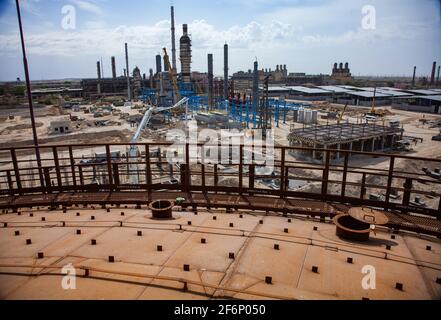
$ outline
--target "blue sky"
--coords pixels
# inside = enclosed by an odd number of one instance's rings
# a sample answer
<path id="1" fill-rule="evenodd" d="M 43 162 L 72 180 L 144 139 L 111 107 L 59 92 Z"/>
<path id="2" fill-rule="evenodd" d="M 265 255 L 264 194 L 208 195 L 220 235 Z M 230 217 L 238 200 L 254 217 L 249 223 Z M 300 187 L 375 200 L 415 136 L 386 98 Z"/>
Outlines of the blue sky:
<path id="1" fill-rule="evenodd" d="M 110 56 L 116 55 L 118 74 L 124 67 L 124 42 L 129 42 L 130 68 L 137 66 L 145 73 L 154 66 L 154 57 L 165 45 L 171 52 L 170 37 L 170 3 L 175 6 L 177 41 L 181 35 L 182 23 L 188 23 L 193 42 L 193 70 L 207 71 L 207 53 L 213 53 L 215 75 L 222 75 L 222 47 L 226 41 L 230 46 L 230 72 L 250 69 L 256 57 L 260 68 L 275 68 L 277 64 L 286 64 L 289 72 L 330 73 L 333 62 L 349 62 L 353 75 L 410 75 L 415 64 L 419 75 L 429 75 L 433 60 L 441 64 L 441 9 L 439 0 L 226 0 L 125 0 L 20 0 L 29 60 L 31 78 L 37 80 L 42 79 L 96 77 L 96 61 L 102 58 L 104 63 L 104 76 L 110 75 Z M 0 80 L 11 80 L 17 77 L 24 78 L 15 6 L 15 0 L 0 0 Z M 364 30 L 361 23 L 363 17 L 362 8 L 366 5 L 373 5 L 376 13 L 376 29 Z M 61 23 L 63 19 L 62 8 L 68 4 L 75 8 L 76 28 L 72 30 L 64 30 Z"/>

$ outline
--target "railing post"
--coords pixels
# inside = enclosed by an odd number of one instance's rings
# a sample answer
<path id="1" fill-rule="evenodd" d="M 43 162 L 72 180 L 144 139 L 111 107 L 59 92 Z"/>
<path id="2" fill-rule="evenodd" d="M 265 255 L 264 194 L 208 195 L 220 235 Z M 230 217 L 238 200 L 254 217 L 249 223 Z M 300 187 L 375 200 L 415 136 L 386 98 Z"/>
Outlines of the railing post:
<path id="1" fill-rule="evenodd" d="M 242 194 L 243 182 L 243 145 L 240 145 L 239 154 L 240 159 L 239 160 L 239 182 L 240 194 Z"/>
<path id="2" fill-rule="evenodd" d="M 152 177 L 151 173 L 150 154 L 150 148 L 148 144 L 146 144 L 145 147 L 146 165 L 146 174 L 145 172 L 146 178 L 146 182 L 149 193 L 149 199 L 150 197 L 151 191 Z"/>
<path id="3" fill-rule="evenodd" d="M 113 168 L 113 174 L 115 189 L 117 189 L 120 184 L 119 170 L 118 163 L 114 163 L 112 164 Z"/>
<path id="4" fill-rule="evenodd" d="M 362 179 L 360 193 L 360 199 L 364 199 L 364 197 L 366 193 L 365 182 L 366 184 L 366 173 L 363 173 L 362 175 Z"/>
<path id="5" fill-rule="evenodd" d="M 250 189 L 254 189 L 255 173 L 255 166 L 254 164 L 250 164 L 249 167 L 249 187 Z"/>
<path id="6" fill-rule="evenodd" d="M 386 192 L 385 201 L 387 206 L 389 205 L 391 188 L 392 185 L 393 173 L 395 158 L 394 156 L 391 156 L 390 160 L 388 178 Z"/>
<path id="7" fill-rule="evenodd" d="M 345 195 L 346 183 L 347 177 L 348 161 L 349 157 L 349 153 L 347 152 L 345 153 L 344 164 L 343 173 L 341 189 L 341 197 L 344 197 Z"/>
<path id="8" fill-rule="evenodd" d="M 69 154 L 71 169 L 73 185 L 75 186 L 77 185 L 76 181 L 75 166 L 75 162 L 74 160 L 72 146 L 69 146 Z"/>
<path id="9" fill-rule="evenodd" d="M 112 169 L 112 161 L 110 151 L 110 147 L 107 143 L 106 146 L 106 157 L 108 176 L 108 181 L 111 191 L 113 188 Z"/>
<path id="10" fill-rule="evenodd" d="M 213 171 L 214 169 L 214 184 L 217 188 L 218 182 L 218 171 L 217 164 L 214 164 Z"/>
<path id="11" fill-rule="evenodd" d="M 78 168 L 79 170 L 80 185 L 83 187 L 84 187 L 84 183 L 83 170 L 81 164 L 80 164 Z"/>
<path id="12" fill-rule="evenodd" d="M 46 187 L 47 192 L 51 193 L 52 191 L 52 185 L 50 177 L 50 172 L 49 168 L 45 167 L 44 166 L 43 171 Z"/>
<path id="13" fill-rule="evenodd" d="M 441 221 L 441 195 L 440 198 L 438 207 L 438 211 L 437 220 L 440 221 Z"/>
<path id="14" fill-rule="evenodd" d="M 328 186 L 329 173 L 330 157 L 330 151 L 328 150 L 326 150 L 325 155 L 326 159 L 325 160 L 325 167 L 323 171 L 322 182 L 322 189 L 321 191 L 322 195 L 326 195 L 327 194 Z"/>
<path id="15" fill-rule="evenodd" d="M 21 196 L 22 194 L 22 187 L 18 164 L 15 149 L 13 148 L 10 149 L 11 154 L 11 158 L 13 163 L 15 179 L 17 186 L 18 192 Z"/>
<path id="16" fill-rule="evenodd" d="M 405 182 L 403 186 L 404 188 L 402 205 L 407 208 L 408 206 L 409 208 L 410 197 L 412 188 L 413 180 L 410 178 L 406 178 Z M 407 210 L 406 211 L 407 213 Z"/>
<path id="17" fill-rule="evenodd" d="M 55 166 L 57 182 L 58 187 L 62 187 L 62 183 L 60 171 L 60 167 L 59 162 L 57 148 L 55 145 L 53 148 L 52 146 L 53 152 L 53 157 Z"/>
<path id="18" fill-rule="evenodd" d="M 285 149 L 283 146 L 281 149 L 281 159 L 280 178 L 280 191 L 282 191 L 282 193 L 285 189 Z M 280 197 L 280 198 L 284 198 L 284 197 L 283 193 Z"/>
<path id="19" fill-rule="evenodd" d="M 10 195 L 14 195 L 14 193 L 13 188 L 14 190 L 12 179 L 10 170 L 6 171 L 8 186 Z"/>
<path id="20" fill-rule="evenodd" d="M 185 147 L 185 151 L 186 173 L 186 191 L 187 193 L 190 191 L 191 183 L 191 177 L 190 160 L 189 147 L 189 143 L 186 143 Z"/>

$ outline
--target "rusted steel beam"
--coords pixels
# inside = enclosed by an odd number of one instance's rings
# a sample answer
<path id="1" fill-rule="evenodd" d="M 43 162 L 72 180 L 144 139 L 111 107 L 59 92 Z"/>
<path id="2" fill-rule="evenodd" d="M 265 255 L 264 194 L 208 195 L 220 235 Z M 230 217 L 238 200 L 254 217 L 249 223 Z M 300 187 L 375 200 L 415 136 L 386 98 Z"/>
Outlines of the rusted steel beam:
<path id="1" fill-rule="evenodd" d="M 347 175 L 348 171 L 348 167 L 349 153 L 345 153 L 344 161 L 342 178 L 341 195 L 343 197 L 345 196 L 346 188 Z"/>
<path id="2" fill-rule="evenodd" d="M 119 184 L 120 185 L 119 169 L 119 165 L 118 163 L 114 163 L 112 164 L 113 168 L 113 179 L 115 187 L 115 189 L 118 189 Z"/>
<path id="3" fill-rule="evenodd" d="M 325 162 L 325 166 L 323 171 L 322 180 L 322 187 L 321 191 L 322 195 L 323 195 L 327 194 L 328 186 L 329 173 L 330 159 L 330 152 L 329 150 L 325 152 L 325 158 L 326 156 Z"/>
<path id="4" fill-rule="evenodd" d="M 284 191 L 285 189 L 285 148 L 282 148 L 281 151 L 281 160 L 280 177 L 280 191 Z M 281 195 L 281 198 L 283 198 L 283 195 Z"/>
<path id="5" fill-rule="evenodd" d="M 205 174 L 205 165 L 203 164 L 201 164 L 201 184 L 204 189 L 206 185 Z"/>
<path id="6" fill-rule="evenodd" d="M 107 169 L 108 181 L 109 185 L 113 185 L 112 170 L 112 161 L 110 151 L 110 145 L 108 144 L 107 143 L 105 147 L 106 151 L 106 159 Z"/>
<path id="7" fill-rule="evenodd" d="M 365 188 L 366 180 L 366 173 L 363 173 L 362 175 L 362 179 L 360 189 L 360 199 L 364 199 L 366 192 L 366 186 Z"/>
<path id="8" fill-rule="evenodd" d="M 11 196 L 14 195 L 14 190 L 11 174 L 10 170 L 7 170 L 6 172 L 8 185 L 9 191 L 9 193 Z"/>
<path id="9" fill-rule="evenodd" d="M 21 182 L 19 169 L 16 154 L 16 152 L 14 148 L 12 148 L 10 149 L 11 157 L 12 161 L 14 170 L 15 177 L 15 181 L 17 186 L 18 192 L 21 196 L 22 192 L 22 184 Z"/>
<path id="10" fill-rule="evenodd" d="M 239 170 L 238 174 L 240 175 L 238 177 L 239 181 L 239 188 L 242 188 L 243 186 L 243 145 L 241 145 L 239 151 L 240 162 L 239 163 Z"/>
<path id="11" fill-rule="evenodd" d="M 46 167 L 44 168 L 43 169 L 44 176 L 47 192 L 47 193 L 51 193 L 52 191 L 52 182 L 50 176 L 50 168 Z"/>
<path id="12" fill-rule="evenodd" d="M 55 145 L 52 149 L 53 154 L 53 158 L 55 166 L 56 175 L 57 183 L 58 186 L 61 187 L 63 186 L 62 183 L 60 169 L 57 147 Z"/>
<path id="13" fill-rule="evenodd" d="M 72 146 L 69 146 L 69 154 L 71 170 L 72 181 L 74 186 L 76 186 L 77 185 L 75 169 L 75 161 L 73 155 L 73 151 Z"/>
<path id="14" fill-rule="evenodd" d="M 386 204 L 388 204 L 390 200 L 390 195 L 392 183 L 393 176 L 393 172 L 395 160 L 395 156 L 391 156 L 390 159 L 388 176 L 386 192 L 385 200 Z"/>

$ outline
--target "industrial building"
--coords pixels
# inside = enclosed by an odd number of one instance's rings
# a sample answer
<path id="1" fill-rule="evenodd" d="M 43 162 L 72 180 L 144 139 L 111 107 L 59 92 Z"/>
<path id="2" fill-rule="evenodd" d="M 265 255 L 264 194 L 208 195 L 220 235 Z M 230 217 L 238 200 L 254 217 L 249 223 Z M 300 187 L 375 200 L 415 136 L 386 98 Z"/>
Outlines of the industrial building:
<path id="1" fill-rule="evenodd" d="M 392 104 L 392 109 L 398 109 L 408 111 L 420 112 L 429 113 L 441 114 L 441 94 L 437 95 L 425 95 L 405 97 L 400 98 L 395 100 Z"/>
<path id="2" fill-rule="evenodd" d="M 292 130 L 288 136 L 290 146 L 298 146 L 308 148 L 314 148 L 357 151 L 365 151 L 369 152 L 382 151 L 392 148 L 396 142 L 402 139 L 404 131 L 402 128 L 391 126 L 386 126 L 369 123 L 356 124 L 350 123 L 337 124 L 321 125 L 305 127 Z M 315 161 L 325 161 L 324 153 L 316 150 L 300 150 L 296 151 L 296 155 Z M 341 156 L 340 152 L 331 152 L 331 159 L 340 160 Z"/>

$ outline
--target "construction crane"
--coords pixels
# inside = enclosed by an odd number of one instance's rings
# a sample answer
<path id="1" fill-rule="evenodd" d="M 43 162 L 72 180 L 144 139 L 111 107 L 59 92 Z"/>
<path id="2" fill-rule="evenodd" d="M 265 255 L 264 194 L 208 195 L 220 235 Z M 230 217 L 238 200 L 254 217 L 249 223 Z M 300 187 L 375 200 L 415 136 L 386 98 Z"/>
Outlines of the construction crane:
<path id="1" fill-rule="evenodd" d="M 168 68 L 174 89 L 175 93 L 175 103 L 180 100 L 181 100 L 181 96 L 179 91 L 175 77 L 174 78 L 173 70 L 170 63 L 166 48 L 165 47 L 163 48 L 164 54 L 164 58 Z"/>
<path id="2" fill-rule="evenodd" d="M 375 117 L 380 116 L 378 117 L 383 117 L 385 115 L 384 111 L 379 111 L 375 109 L 375 104 L 376 92 L 377 88 L 375 86 L 374 88 L 374 92 L 372 102 L 372 106 L 371 110 L 367 115 Z"/>
<path id="3" fill-rule="evenodd" d="M 338 121 L 337 119 L 337 123 L 340 124 L 341 120 L 342 122 L 343 116 L 345 114 L 348 104 L 349 103 L 346 103 L 342 111 L 339 116 Z"/>

